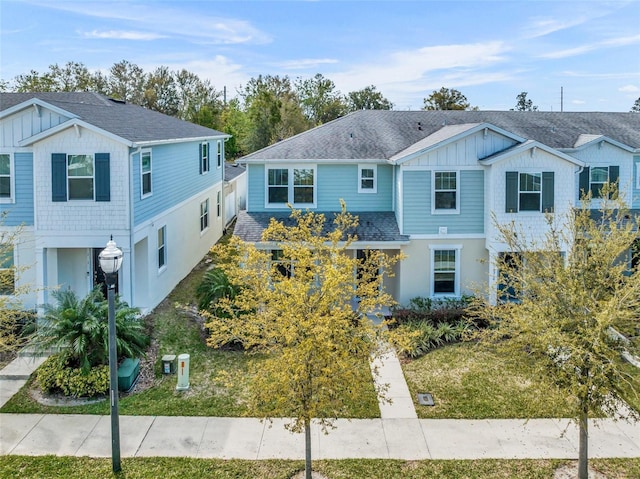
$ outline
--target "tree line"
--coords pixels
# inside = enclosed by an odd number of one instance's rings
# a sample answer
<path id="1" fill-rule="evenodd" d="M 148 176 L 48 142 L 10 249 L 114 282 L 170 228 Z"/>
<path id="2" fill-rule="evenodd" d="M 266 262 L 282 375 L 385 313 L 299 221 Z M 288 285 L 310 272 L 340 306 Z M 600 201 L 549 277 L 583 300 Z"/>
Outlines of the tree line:
<path id="1" fill-rule="evenodd" d="M 237 96 L 227 102 L 225 90 L 218 90 L 210 81 L 184 69 L 174 71 L 163 65 L 148 73 L 137 65 L 123 59 L 111 67 L 107 73 L 90 71 L 84 63 L 71 61 L 62 66 L 53 63 L 43 74 L 34 70 L 17 76 L 11 81 L 0 80 L 0 91 L 28 92 L 77 91 L 92 91 L 204 126 L 229 133 L 232 137 L 226 144 L 227 159 L 234 159 L 357 110 L 367 109 L 390 110 L 395 106 L 373 85 L 343 94 L 337 89 L 335 83 L 319 73 L 307 79 L 275 75 L 260 75 L 251 79 L 237 90 Z M 443 87 L 424 98 L 423 110 L 477 110 L 459 90 Z M 521 92 L 516 98 L 515 111 L 535 111 L 539 108 L 527 96 L 527 92 Z M 640 97 L 630 111 L 640 111 Z"/>

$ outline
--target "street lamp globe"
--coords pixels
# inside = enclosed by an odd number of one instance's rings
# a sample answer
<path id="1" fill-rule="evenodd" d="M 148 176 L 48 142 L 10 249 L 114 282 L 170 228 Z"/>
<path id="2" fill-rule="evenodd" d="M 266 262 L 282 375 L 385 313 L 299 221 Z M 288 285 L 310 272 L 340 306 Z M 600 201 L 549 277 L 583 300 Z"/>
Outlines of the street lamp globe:
<path id="1" fill-rule="evenodd" d="M 111 238 L 108 242 L 106 248 L 99 253 L 99 261 L 101 269 L 107 276 L 118 272 L 122 264 L 123 258 L 123 253 L 121 249 L 117 248 L 115 241 Z"/>

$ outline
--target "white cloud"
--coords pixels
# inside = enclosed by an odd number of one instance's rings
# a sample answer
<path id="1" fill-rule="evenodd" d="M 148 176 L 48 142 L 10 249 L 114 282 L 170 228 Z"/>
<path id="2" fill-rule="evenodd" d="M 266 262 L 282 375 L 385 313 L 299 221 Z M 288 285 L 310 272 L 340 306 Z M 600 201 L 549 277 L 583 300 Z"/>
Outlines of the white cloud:
<path id="1" fill-rule="evenodd" d="M 589 20 L 586 16 L 569 20 L 561 20 L 557 18 L 539 18 L 533 19 L 529 25 L 525 26 L 523 30 L 524 38 L 532 39 L 548 35 L 553 33 L 580 25 Z"/>
<path id="2" fill-rule="evenodd" d="M 572 100 L 571 103 L 577 105 L 583 105 L 587 103 L 586 101 L 582 100 L 574 99 L 576 100 Z"/>
<path id="3" fill-rule="evenodd" d="M 321 65 L 332 64 L 337 64 L 339 60 L 326 58 L 324 59 L 305 59 L 293 60 L 277 63 L 276 67 L 277 66 L 286 70 L 304 69 L 309 68 L 314 68 Z"/>
<path id="4" fill-rule="evenodd" d="M 622 87 L 618 88 L 618 91 L 626 93 L 634 93 L 640 91 L 640 89 L 638 86 L 629 84 L 631 85 L 626 85 Z"/>
<path id="5" fill-rule="evenodd" d="M 249 22 L 237 19 L 203 13 L 203 9 L 171 8 L 160 2 L 143 3 L 125 2 L 120 3 L 112 2 L 84 2 L 60 1 L 58 2 L 33 2 L 39 6 L 66 11 L 78 15 L 107 20 L 115 20 L 120 24 L 129 24 L 133 27 L 148 30 L 152 30 L 163 37 L 173 37 L 184 38 L 196 43 L 215 44 L 241 44 L 248 43 L 255 44 L 270 43 L 271 37 L 255 27 Z"/>
<path id="6" fill-rule="evenodd" d="M 93 30 L 86 32 L 80 32 L 80 34 L 86 38 L 101 39 L 130 40 L 139 40 L 146 41 L 160 39 L 166 36 L 155 33 L 153 33 L 134 31 L 113 30 L 103 31 Z"/>
<path id="7" fill-rule="evenodd" d="M 573 48 L 555 51 L 540 55 L 541 58 L 558 59 L 581 55 L 588 52 L 605 48 L 618 47 L 632 45 L 640 42 L 640 35 L 630 36 L 610 39 L 595 43 L 587 44 Z"/>

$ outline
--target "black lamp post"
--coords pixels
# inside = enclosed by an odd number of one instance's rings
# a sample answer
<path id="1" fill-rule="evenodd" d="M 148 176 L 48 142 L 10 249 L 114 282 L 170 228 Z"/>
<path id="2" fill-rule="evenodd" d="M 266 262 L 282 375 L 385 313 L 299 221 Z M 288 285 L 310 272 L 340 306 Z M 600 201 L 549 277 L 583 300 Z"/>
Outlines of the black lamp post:
<path id="1" fill-rule="evenodd" d="M 110 400 L 111 422 L 112 462 L 113 472 L 117 472 L 121 471 L 120 454 L 119 422 L 118 407 L 118 388 L 117 365 L 116 333 L 115 316 L 115 287 L 117 280 L 118 272 L 122 264 L 123 258 L 123 254 L 121 250 L 116 247 L 116 243 L 111 238 L 106 247 L 99 255 L 99 261 L 101 269 L 104 273 L 107 286 L 108 296 L 109 361 L 110 377 Z"/>

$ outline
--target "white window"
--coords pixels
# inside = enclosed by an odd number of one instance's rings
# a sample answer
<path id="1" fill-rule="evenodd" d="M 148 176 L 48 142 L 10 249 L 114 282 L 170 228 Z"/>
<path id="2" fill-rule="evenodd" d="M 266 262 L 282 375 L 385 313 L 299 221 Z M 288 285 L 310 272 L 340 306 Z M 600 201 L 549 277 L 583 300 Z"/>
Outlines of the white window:
<path id="1" fill-rule="evenodd" d="M 297 206 L 304 206 L 311 207 L 315 205 L 316 194 L 315 185 L 316 171 L 315 167 L 279 167 L 277 168 L 268 168 L 266 172 L 267 178 L 266 205 L 281 207 L 288 203 Z"/>
<path id="2" fill-rule="evenodd" d="M 433 171 L 432 213 L 459 213 L 458 175 L 457 171 Z"/>
<path id="3" fill-rule="evenodd" d="M 276 272 L 283 277 L 288 278 L 292 277 L 293 269 L 293 265 L 291 260 L 284 257 L 284 252 L 281 250 L 271 250 L 271 263 L 275 273 Z"/>
<path id="4" fill-rule="evenodd" d="M 67 165 L 68 197 L 69 200 L 94 200 L 94 162 L 93 155 L 67 155 Z"/>
<path id="5" fill-rule="evenodd" d="M 200 173 L 202 174 L 206 173 L 210 171 L 209 146 L 210 143 L 204 142 L 201 144 Z"/>
<path id="6" fill-rule="evenodd" d="M 430 245 L 431 253 L 431 269 L 432 273 L 431 296 L 460 296 L 460 259 L 461 245 Z"/>
<path id="7" fill-rule="evenodd" d="M 368 166 L 364 165 L 358 165 L 358 176 L 359 180 L 358 185 L 358 193 L 377 193 L 377 165 Z"/>
<path id="8" fill-rule="evenodd" d="M 15 291 L 15 279 L 14 256 L 14 249 L 12 245 L 0 244 L 0 295 L 12 295 Z"/>
<path id="9" fill-rule="evenodd" d="M 200 231 L 203 232 L 208 228 L 209 224 L 209 199 L 207 199 L 200 204 Z"/>
<path id="10" fill-rule="evenodd" d="M 158 269 L 160 270 L 166 267 L 167 261 L 166 238 L 166 225 L 157 230 L 157 240 L 158 262 Z"/>
<path id="11" fill-rule="evenodd" d="M 12 156 L 9 154 L 0 154 L 0 203 L 8 203 L 13 201 L 13 197 L 14 185 L 12 171 L 13 171 Z"/>
<path id="12" fill-rule="evenodd" d="M 218 191 L 217 194 L 216 198 L 217 214 L 218 219 L 221 215 L 221 191 Z"/>
<path id="13" fill-rule="evenodd" d="M 217 143 L 217 168 L 221 168 L 222 167 L 223 159 L 223 145 L 222 141 L 218 140 Z"/>
<path id="14" fill-rule="evenodd" d="M 542 173 L 520 173 L 519 178 L 519 211 L 541 211 Z"/>
<path id="15" fill-rule="evenodd" d="M 636 165 L 636 187 L 639 191 L 640 189 L 640 162 L 637 162 Z"/>
<path id="16" fill-rule="evenodd" d="M 142 150 L 141 155 L 141 194 L 142 198 L 152 195 L 152 161 L 151 150 Z"/>
<path id="17" fill-rule="evenodd" d="M 591 167 L 590 170 L 589 187 L 593 198 L 602 198 L 602 193 L 601 191 L 605 184 L 609 183 L 609 166 L 600 167 L 596 166 L 597 167 Z"/>

